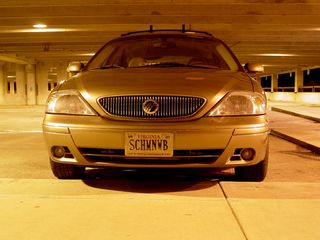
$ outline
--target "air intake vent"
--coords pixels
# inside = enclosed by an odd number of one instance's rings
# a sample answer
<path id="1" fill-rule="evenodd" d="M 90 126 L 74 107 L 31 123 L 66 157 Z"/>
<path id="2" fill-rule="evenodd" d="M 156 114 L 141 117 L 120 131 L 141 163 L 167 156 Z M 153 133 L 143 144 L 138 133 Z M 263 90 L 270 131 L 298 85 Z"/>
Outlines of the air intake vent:
<path id="1" fill-rule="evenodd" d="M 173 157 L 165 158 L 148 158 L 126 157 L 124 149 L 109 149 L 87 148 L 79 148 L 81 153 L 88 161 L 97 162 L 102 162 L 122 164 L 146 164 L 150 165 L 155 164 L 183 164 L 206 163 L 211 163 L 217 160 L 220 156 L 224 150 L 223 149 L 193 150 L 174 150 Z"/>

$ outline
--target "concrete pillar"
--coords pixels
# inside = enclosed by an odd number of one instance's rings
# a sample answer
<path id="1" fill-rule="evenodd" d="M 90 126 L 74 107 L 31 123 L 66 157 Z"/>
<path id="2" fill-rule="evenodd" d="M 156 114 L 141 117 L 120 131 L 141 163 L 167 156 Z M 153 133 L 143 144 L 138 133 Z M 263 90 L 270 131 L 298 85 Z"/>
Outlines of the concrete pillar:
<path id="1" fill-rule="evenodd" d="M 39 62 L 37 65 L 36 70 L 37 83 L 38 87 L 37 104 L 45 104 L 49 93 L 48 88 L 48 70 L 50 66 L 47 64 L 43 62 Z"/>
<path id="2" fill-rule="evenodd" d="M 26 82 L 26 78 L 25 65 L 20 64 L 16 64 L 16 78 L 12 85 L 15 86 L 15 90 L 13 90 L 14 94 L 12 97 L 13 98 L 12 101 L 14 101 L 14 104 L 19 105 L 25 105 L 26 103 L 26 92 L 25 88 Z"/>
<path id="3" fill-rule="evenodd" d="M 4 104 L 5 88 L 6 83 L 5 82 L 3 67 L 4 66 L 4 62 L 0 62 L 0 104 Z"/>
<path id="4" fill-rule="evenodd" d="M 35 69 L 35 65 L 31 64 L 27 64 L 25 67 L 26 77 L 26 85 L 27 101 L 27 105 L 35 105 L 36 103 L 36 86 Z"/>
<path id="5" fill-rule="evenodd" d="M 271 92 L 273 92 L 277 91 L 278 85 L 278 74 L 274 73 L 273 75 L 272 73 L 271 89 Z"/>
<path id="6" fill-rule="evenodd" d="M 299 69 L 296 69 L 295 74 L 295 93 L 299 92 L 299 88 L 303 87 L 303 70 L 301 68 L 297 68 Z"/>

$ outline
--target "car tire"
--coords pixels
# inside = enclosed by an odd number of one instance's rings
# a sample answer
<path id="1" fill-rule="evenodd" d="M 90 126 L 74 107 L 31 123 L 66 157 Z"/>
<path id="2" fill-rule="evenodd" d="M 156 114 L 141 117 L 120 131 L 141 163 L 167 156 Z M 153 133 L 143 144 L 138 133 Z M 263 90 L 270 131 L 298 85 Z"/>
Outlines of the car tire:
<path id="1" fill-rule="evenodd" d="M 55 176 L 60 179 L 77 179 L 81 178 L 84 174 L 85 170 L 85 167 L 80 167 L 75 165 L 69 164 L 58 163 L 51 160 L 50 159 L 50 163 L 52 171 L 54 175 Z"/>
<path id="2" fill-rule="evenodd" d="M 262 161 L 255 165 L 243 167 L 236 167 L 235 170 L 235 175 L 237 179 L 237 180 L 244 181 L 248 181 L 259 182 L 264 180 L 266 176 L 268 167 L 268 164 L 269 152 L 267 149 L 265 158 Z"/>

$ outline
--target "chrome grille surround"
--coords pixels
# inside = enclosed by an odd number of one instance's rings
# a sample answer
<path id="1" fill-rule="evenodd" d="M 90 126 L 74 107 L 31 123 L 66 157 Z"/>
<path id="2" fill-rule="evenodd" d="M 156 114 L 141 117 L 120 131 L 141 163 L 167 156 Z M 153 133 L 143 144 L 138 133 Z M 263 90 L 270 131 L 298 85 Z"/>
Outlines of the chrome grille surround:
<path id="1" fill-rule="evenodd" d="M 205 99 L 200 97 L 180 96 L 168 96 L 148 95 L 143 96 L 121 96 L 103 97 L 98 100 L 98 102 L 103 109 L 109 114 L 113 116 L 131 118 L 152 119 L 175 118 L 192 116 L 202 108 L 206 101 Z M 143 110 L 144 103 L 149 100 L 153 100 L 159 104 L 158 111 L 152 114 L 149 114 Z"/>

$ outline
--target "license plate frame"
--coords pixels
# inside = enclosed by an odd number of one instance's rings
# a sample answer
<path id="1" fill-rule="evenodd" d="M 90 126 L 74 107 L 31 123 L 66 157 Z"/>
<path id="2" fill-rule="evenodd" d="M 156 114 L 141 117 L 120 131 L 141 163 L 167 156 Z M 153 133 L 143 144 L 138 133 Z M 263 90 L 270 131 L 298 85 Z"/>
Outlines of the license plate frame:
<path id="1" fill-rule="evenodd" d="M 125 157 L 154 157 L 158 158 L 171 157 L 173 156 L 173 150 L 174 134 L 167 132 L 125 132 Z"/>

